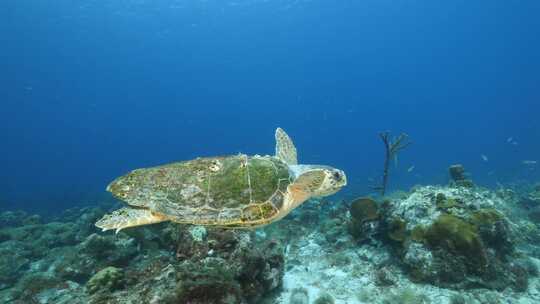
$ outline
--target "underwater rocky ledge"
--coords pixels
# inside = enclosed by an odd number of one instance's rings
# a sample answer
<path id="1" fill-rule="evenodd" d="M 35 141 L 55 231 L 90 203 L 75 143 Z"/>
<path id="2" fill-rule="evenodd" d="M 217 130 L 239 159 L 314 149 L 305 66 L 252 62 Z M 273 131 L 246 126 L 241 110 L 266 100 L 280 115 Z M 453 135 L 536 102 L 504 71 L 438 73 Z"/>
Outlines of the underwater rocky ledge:
<path id="1" fill-rule="evenodd" d="M 540 185 L 508 185 L 494 190 L 476 186 L 455 168 L 451 171 L 452 181 L 449 185 L 416 186 L 408 192 L 395 192 L 381 199 L 363 197 L 350 202 L 319 200 L 310 201 L 279 222 L 257 230 L 226 230 L 166 223 L 124 230 L 117 234 L 98 231 L 93 224 L 106 212 L 116 207 L 111 205 L 70 209 L 55 219 L 44 221 L 40 216 L 11 211 L 0 214 L 0 303 L 210 303 L 313 304 L 353 303 L 540 303 Z"/>

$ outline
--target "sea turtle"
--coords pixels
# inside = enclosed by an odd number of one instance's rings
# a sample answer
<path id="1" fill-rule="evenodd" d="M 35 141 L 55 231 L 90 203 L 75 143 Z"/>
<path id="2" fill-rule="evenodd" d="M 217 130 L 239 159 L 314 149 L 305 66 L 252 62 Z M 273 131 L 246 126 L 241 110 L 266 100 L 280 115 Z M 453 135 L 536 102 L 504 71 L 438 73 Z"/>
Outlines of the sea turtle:
<path id="1" fill-rule="evenodd" d="M 172 163 L 155 167 L 137 169 L 116 179 L 108 185 L 107 189 L 117 198 L 124 201 L 129 205 L 104 216 L 95 224 L 104 231 L 113 229 L 117 232 L 125 228 L 168 221 L 179 223 L 214 226 L 226 228 L 238 228 L 263 226 L 282 218 L 299 205 L 312 197 L 332 195 L 346 185 L 346 177 L 343 171 L 328 166 L 312 165 L 298 165 L 296 148 L 290 138 L 280 127 L 275 131 L 276 149 L 274 156 L 247 155 L 241 154 L 230 156 L 197 158 L 193 160 Z"/>

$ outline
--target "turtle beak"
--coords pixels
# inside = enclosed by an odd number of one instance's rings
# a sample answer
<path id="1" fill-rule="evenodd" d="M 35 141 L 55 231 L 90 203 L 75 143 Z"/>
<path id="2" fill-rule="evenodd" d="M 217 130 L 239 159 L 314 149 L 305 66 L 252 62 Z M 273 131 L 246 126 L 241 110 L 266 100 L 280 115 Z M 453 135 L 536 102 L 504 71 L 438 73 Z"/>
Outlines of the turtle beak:
<path id="1" fill-rule="evenodd" d="M 112 192 L 112 183 L 109 183 L 107 187 L 106 186 L 106 191 L 111 192 Z"/>
<path id="2" fill-rule="evenodd" d="M 118 179 L 116 179 L 114 180 L 108 184 L 107 189 L 106 187 L 106 191 L 110 192 L 114 194 L 115 190 L 117 190 L 119 187 L 118 183 Z"/>
<path id="3" fill-rule="evenodd" d="M 341 186 L 343 187 L 347 185 L 347 178 L 345 172 L 341 170 L 339 170 L 341 174 L 342 178 L 342 181 Z"/>

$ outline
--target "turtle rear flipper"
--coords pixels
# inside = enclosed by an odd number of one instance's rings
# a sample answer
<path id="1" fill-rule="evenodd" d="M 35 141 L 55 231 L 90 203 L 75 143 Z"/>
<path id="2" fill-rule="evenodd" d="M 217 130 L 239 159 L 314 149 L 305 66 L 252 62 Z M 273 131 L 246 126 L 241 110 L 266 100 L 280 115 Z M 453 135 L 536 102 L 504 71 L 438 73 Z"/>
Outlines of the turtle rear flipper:
<path id="1" fill-rule="evenodd" d="M 116 233 L 125 228 L 138 226 L 157 223 L 169 220 L 169 218 L 165 216 L 151 211 L 147 209 L 137 208 L 125 207 L 106 215 L 98 221 L 95 225 L 103 231 L 114 229 Z"/>

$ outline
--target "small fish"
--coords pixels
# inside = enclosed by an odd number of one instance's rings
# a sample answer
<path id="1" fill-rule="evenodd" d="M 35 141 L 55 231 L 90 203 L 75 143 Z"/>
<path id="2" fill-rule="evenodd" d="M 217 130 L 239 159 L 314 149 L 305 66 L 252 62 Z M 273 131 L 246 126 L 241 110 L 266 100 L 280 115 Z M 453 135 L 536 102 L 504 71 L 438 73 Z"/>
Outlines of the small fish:
<path id="1" fill-rule="evenodd" d="M 489 160 L 487 156 L 483 154 L 481 154 L 481 157 L 484 162 L 488 162 Z"/>
<path id="2" fill-rule="evenodd" d="M 415 167 L 413 164 L 412 166 L 411 166 L 407 169 L 407 173 L 408 171 L 409 173 L 413 171 Z"/>
<path id="3" fill-rule="evenodd" d="M 533 166 L 537 164 L 537 161 L 535 160 L 524 160 L 523 159 L 522 164 L 528 166 Z"/>
<path id="4" fill-rule="evenodd" d="M 515 141 L 511 142 L 512 145 L 517 145 L 519 144 Z"/>
<path id="5" fill-rule="evenodd" d="M 513 142 L 513 137 L 509 137 L 507 140 L 507 143 L 509 143 Z"/>

